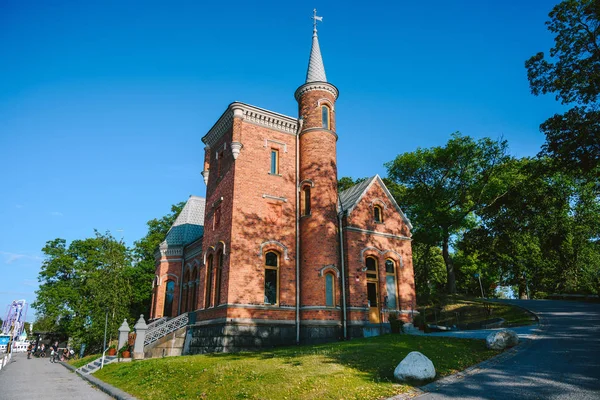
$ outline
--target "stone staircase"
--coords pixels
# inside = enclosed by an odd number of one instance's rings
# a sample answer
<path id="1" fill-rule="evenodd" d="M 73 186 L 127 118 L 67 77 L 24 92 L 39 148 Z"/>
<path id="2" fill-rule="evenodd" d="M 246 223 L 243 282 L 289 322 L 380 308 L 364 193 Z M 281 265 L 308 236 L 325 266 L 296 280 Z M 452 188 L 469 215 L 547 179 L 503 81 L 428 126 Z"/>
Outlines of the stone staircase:
<path id="1" fill-rule="evenodd" d="M 102 357 L 101 357 L 76 370 L 81 374 L 88 375 L 93 373 L 97 371 L 102 365 Z M 106 365 L 117 361 L 117 356 L 105 356 L 104 365 Z"/>
<path id="2" fill-rule="evenodd" d="M 411 323 L 404 323 L 403 327 L 403 331 L 405 334 L 416 335 L 425 335 L 425 333 L 421 331 L 417 328 Z"/>

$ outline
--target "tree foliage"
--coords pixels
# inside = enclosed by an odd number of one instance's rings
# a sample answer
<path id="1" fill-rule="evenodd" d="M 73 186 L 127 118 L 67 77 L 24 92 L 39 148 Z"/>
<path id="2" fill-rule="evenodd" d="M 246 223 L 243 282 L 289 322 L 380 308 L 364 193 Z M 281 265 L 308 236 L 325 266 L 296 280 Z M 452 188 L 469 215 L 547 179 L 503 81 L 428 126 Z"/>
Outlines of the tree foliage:
<path id="1" fill-rule="evenodd" d="M 152 289 L 152 283 L 155 272 L 155 254 L 160 244 L 166 237 L 169 230 L 185 205 L 185 202 L 181 202 L 171 206 L 170 213 L 158 219 L 153 219 L 147 222 L 148 230 L 147 235 L 135 242 L 132 250 L 135 261 L 134 265 L 130 271 L 130 278 L 133 286 L 133 299 L 130 314 L 137 317 L 141 314 L 149 315 Z"/>
<path id="2" fill-rule="evenodd" d="M 60 332 L 68 335 L 74 339 L 76 343 L 87 343 L 98 349 L 104 332 L 105 319 L 108 312 L 108 333 L 114 333 L 124 318 L 128 316 L 129 306 L 131 302 L 131 288 L 128 271 L 132 267 L 129 252 L 124 243 L 118 241 L 109 233 L 103 234 L 96 232 L 95 237 L 82 240 L 75 240 L 67 247 L 65 239 L 55 239 L 48 242 L 42 250 L 46 257 L 38 277 L 40 285 L 36 292 L 37 298 L 33 305 L 37 310 L 40 317 L 36 323 L 36 328 Z"/>
<path id="3" fill-rule="evenodd" d="M 511 181 L 507 177 L 510 165 L 506 141 L 496 141 L 486 138 L 476 141 L 472 138 L 455 133 L 445 146 L 426 149 L 420 148 L 413 152 L 401 154 L 394 160 L 385 164 L 388 170 L 388 179 L 404 189 L 395 188 L 394 192 L 401 197 L 397 200 L 415 222 L 414 239 L 430 246 L 441 246 L 447 273 L 447 287 L 449 293 L 456 293 L 456 280 L 453 262 L 450 252 L 450 243 L 453 236 L 474 225 L 476 214 L 496 201 L 505 194 Z"/>
<path id="4" fill-rule="evenodd" d="M 554 44 L 548 58 L 543 52 L 539 52 L 525 63 L 532 93 L 536 95 L 552 93 L 564 104 L 578 105 L 564 114 L 556 114 L 541 125 L 541 129 L 546 135 L 546 142 L 542 148 L 542 154 L 551 157 L 558 166 L 575 173 L 591 176 L 596 180 L 600 174 L 600 114 L 598 99 L 600 92 L 600 0 L 565 0 L 554 7 L 549 15 L 550 19 L 547 23 L 549 31 L 555 34 Z"/>
<path id="5" fill-rule="evenodd" d="M 528 296 L 541 297 L 548 293 L 592 293 L 596 290 L 596 283 L 600 275 L 600 247 L 598 234 L 600 230 L 600 205 L 591 184 L 586 184 L 563 173 L 552 171 L 548 159 L 521 159 L 519 163 L 520 184 L 511 187 L 508 193 L 480 214 L 480 225 L 466 233 L 458 247 L 466 255 L 477 257 L 489 276 L 496 275 L 498 284 L 517 287 L 519 297 L 524 298 Z"/>

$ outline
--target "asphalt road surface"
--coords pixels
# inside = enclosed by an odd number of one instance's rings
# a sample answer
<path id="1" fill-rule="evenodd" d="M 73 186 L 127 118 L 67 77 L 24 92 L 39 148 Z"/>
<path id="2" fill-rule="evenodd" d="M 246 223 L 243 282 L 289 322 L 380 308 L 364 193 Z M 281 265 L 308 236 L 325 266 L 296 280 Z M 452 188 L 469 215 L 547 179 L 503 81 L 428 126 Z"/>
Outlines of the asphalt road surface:
<path id="1" fill-rule="evenodd" d="M 10 363 L 0 370 L 0 400 L 33 399 L 53 400 L 66 399 L 106 400 L 111 398 L 89 384 L 77 375 L 58 363 L 50 363 L 48 358 L 35 358 L 27 359 L 26 353 L 15 353 Z"/>
<path id="2" fill-rule="evenodd" d="M 440 387 L 435 391 L 415 397 L 420 400 L 463 399 L 539 399 L 600 400 L 600 304 L 560 301 L 538 300 L 512 300 L 506 302 L 524 307 L 534 312 L 541 317 L 542 331 L 519 351 L 516 355 L 455 382 Z"/>

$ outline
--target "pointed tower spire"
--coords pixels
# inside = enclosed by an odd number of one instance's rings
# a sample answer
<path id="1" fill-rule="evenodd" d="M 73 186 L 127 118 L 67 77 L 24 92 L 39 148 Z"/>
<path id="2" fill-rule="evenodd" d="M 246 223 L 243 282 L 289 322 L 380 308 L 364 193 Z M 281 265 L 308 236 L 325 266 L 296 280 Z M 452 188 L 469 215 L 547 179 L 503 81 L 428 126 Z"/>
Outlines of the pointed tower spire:
<path id="1" fill-rule="evenodd" d="M 323 22 L 323 17 L 317 16 L 317 12 L 315 8 L 313 11 L 313 29 L 312 44 L 306 79 L 305 83 L 318 82 L 327 82 L 326 76 L 319 45 L 317 31 L 317 21 Z"/>

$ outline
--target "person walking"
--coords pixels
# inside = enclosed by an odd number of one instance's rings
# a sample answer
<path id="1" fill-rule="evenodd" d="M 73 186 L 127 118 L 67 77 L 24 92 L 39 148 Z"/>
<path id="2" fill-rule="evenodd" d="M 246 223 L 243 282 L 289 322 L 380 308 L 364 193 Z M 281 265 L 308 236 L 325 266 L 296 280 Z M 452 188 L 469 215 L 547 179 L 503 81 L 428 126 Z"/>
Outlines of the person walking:
<path id="1" fill-rule="evenodd" d="M 33 347 L 32 343 L 29 343 L 27 347 L 27 359 L 30 359 L 31 357 L 31 355 Z"/>
<path id="2" fill-rule="evenodd" d="M 58 358 L 58 341 L 56 341 L 51 347 L 51 354 L 50 361 L 51 363 L 55 363 Z"/>

